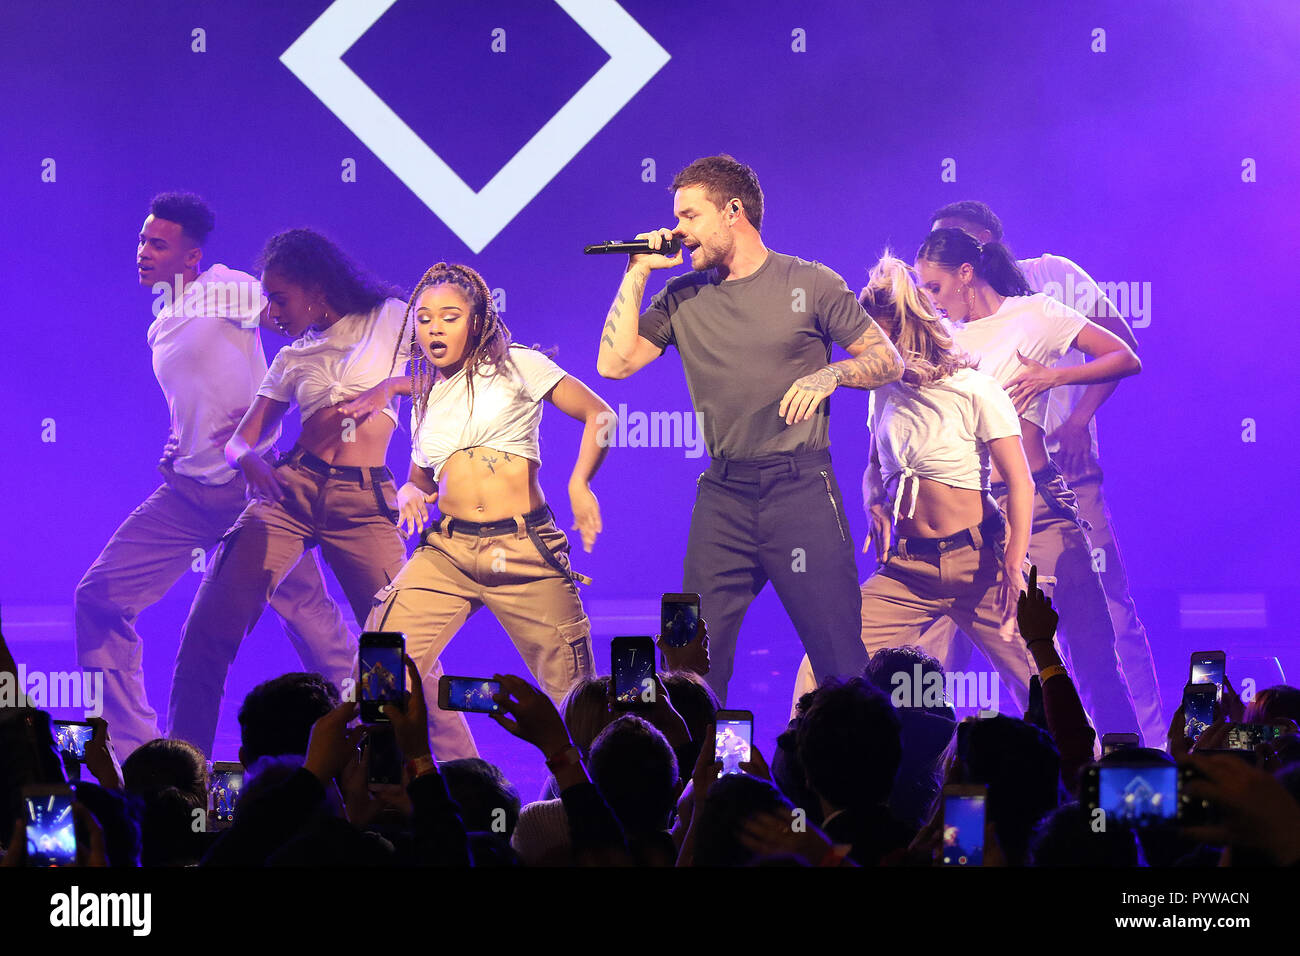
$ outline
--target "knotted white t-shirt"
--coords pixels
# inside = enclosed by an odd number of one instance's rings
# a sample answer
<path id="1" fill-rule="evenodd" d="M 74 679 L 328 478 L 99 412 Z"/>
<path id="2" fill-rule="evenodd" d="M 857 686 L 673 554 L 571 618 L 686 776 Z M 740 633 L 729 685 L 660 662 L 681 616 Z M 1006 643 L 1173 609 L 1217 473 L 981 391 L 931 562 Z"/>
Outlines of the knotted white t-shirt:
<path id="1" fill-rule="evenodd" d="M 880 466 L 869 465 L 868 485 L 880 489 L 875 501 L 881 500 L 891 485 L 898 482 L 893 501 L 893 515 L 910 518 L 914 515 L 921 477 L 927 478 L 958 488 L 981 490 L 989 489 L 990 465 L 987 441 L 1021 434 L 1020 420 L 1007 393 L 994 378 L 966 367 L 935 383 L 917 387 L 895 381 L 871 391 L 869 418 Z M 898 515 L 907 480 L 913 481 L 911 510 L 904 516 Z"/>
<path id="2" fill-rule="evenodd" d="M 297 402 L 304 423 L 322 408 L 344 402 L 394 376 L 402 375 L 411 352 L 409 334 L 401 335 L 407 304 L 397 299 L 388 299 L 370 312 L 344 315 L 323 331 L 310 329 L 276 355 L 256 394 L 284 403 Z M 401 398 L 395 396 L 382 412 L 397 424 Z"/>
<path id="3" fill-rule="evenodd" d="M 565 376 L 565 371 L 539 351 L 514 344 L 509 352 L 514 368 L 508 363 L 476 369 L 474 376 L 473 405 L 471 409 L 466 368 L 436 383 L 430 391 L 422 424 L 412 415 L 412 461 L 420 467 L 433 469 L 436 483 L 447 460 L 459 450 L 481 446 L 519 455 L 540 464 L 539 435 L 543 399 Z"/>

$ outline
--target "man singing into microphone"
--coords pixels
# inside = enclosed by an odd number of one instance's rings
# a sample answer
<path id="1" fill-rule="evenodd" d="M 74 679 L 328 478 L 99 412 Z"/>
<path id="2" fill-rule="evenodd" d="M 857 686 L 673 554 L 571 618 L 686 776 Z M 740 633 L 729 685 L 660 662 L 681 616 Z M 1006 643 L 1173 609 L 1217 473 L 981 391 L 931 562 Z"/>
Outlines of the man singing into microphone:
<path id="1" fill-rule="evenodd" d="M 682 265 L 682 253 L 670 258 L 655 252 L 632 256 L 604 327 L 596 367 L 604 378 L 626 379 L 675 344 L 712 462 L 699 481 L 685 559 L 683 591 L 700 593 L 701 616 L 708 619 L 712 666 L 707 679 L 724 704 L 742 617 L 761 589 L 771 580 L 818 674 L 858 676 L 867 660 L 861 640 L 861 602 L 853 544 L 828 450 L 829 396 L 839 386 L 868 390 L 900 379 L 904 366 L 891 342 L 861 307 L 841 277 L 823 265 L 767 250 L 760 235 L 764 196 L 752 169 L 723 154 L 696 160 L 677 175 L 672 184 L 677 227 L 640 235 L 653 250 L 675 236 L 690 253 L 693 273 L 672 278 L 637 319 L 649 272 Z M 832 340 L 853 357 L 829 365 Z"/>

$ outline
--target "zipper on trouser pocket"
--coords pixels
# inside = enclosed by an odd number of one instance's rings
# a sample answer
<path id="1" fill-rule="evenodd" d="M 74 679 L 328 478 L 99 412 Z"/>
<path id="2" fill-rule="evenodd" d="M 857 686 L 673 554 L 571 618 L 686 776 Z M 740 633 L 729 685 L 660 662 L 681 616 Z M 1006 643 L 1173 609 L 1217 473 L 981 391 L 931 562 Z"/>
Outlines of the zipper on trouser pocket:
<path id="1" fill-rule="evenodd" d="M 828 497 L 832 506 L 833 512 L 835 516 L 842 542 L 847 540 L 845 536 L 843 525 L 839 515 L 838 508 L 834 500 L 832 489 L 827 471 L 821 471 L 820 473 L 824 480 Z"/>

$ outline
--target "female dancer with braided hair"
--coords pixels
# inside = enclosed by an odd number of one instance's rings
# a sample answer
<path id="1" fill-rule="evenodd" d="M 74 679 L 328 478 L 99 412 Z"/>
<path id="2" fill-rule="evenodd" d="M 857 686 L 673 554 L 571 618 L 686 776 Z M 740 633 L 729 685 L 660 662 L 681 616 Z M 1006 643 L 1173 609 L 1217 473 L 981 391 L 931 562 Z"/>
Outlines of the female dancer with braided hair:
<path id="1" fill-rule="evenodd" d="M 571 508 L 586 551 L 590 551 L 601 528 L 599 506 L 588 484 L 607 452 L 598 435 L 614 413 L 604 401 L 538 351 L 516 345 L 492 305 L 490 290 L 476 271 L 463 265 L 439 263 L 426 272 L 412 294 L 408 311 L 410 338 L 402 343 L 412 358 L 411 377 L 397 378 L 347 407 L 360 415 L 378 408 L 388 394 L 412 394 L 412 463 L 407 483 L 398 491 L 399 523 L 406 534 L 421 533 L 420 545 L 394 580 L 379 591 L 366 628 L 406 633 L 408 652 L 427 676 L 450 640 L 472 612 L 486 605 L 506 630 L 540 687 L 558 703 L 576 679 L 594 675 L 588 622 L 574 581 L 587 581 L 570 568 L 568 539 L 555 523 L 539 483 L 539 429 L 543 399 L 586 426 L 568 485 Z M 432 744 L 440 760 L 478 755 L 461 713 L 438 710 L 431 712 Z M 436 499 L 441 516 L 428 527 L 429 507 Z"/>
<path id="2" fill-rule="evenodd" d="M 270 319 L 295 341 L 278 352 L 254 400 L 224 451 L 230 466 L 243 473 L 251 500 L 212 556 L 184 628 L 171 688 L 169 736 L 187 740 L 211 755 L 227 673 L 245 635 L 254 627 L 273 591 L 307 548 L 318 546 L 343 588 L 359 623 L 369 612 L 375 592 L 396 575 L 406 556 L 397 524 L 396 491 L 384 460 L 397 418 L 397 403 L 360 421 L 340 404 L 390 378 L 395 347 L 402 354 L 405 307 L 399 291 L 368 278 L 328 239 L 307 229 L 294 229 L 270 238 L 260 258 Z M 255 451 L 295 401 L 299 406 L 303 428 L 292 451 L 271 466 Z"/>

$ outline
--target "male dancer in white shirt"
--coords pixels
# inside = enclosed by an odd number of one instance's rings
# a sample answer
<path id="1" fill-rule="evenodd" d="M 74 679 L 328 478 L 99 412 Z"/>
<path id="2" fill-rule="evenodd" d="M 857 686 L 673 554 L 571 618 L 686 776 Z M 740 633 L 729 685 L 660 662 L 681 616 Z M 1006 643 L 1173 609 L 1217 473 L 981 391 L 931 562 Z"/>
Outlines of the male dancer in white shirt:
<path id="1" fill-rule="evenodd" d="M 162 734 L 146 696 L 142 665 L 143 644 L 135 626 L 139 614 L 166 594 L 200 554 L 209 557 L 246 504 L 244 480 L 225 463 L 224 442 L 249 405 L 267 370 L 258 327 L 265 299 L 255 278 L 219 264 L 202 270 L 203 245 L 213 226 L 213 215 L 201 198 L 181 192 L 156 196 L 138 237 L 137 258 L 139 283 L 163 296 L 148 334 L 156 377 L 167 399 L 172 437 L 159 468 L 165 481 L 121 524 L 75 589 L 75 623 L 79 665 L 104 671 L 104 711 L 119 758 Z M 326 589 L 314 554 L 308 554 L 283 581 L 271 602 L 308 670 L 317 671 L 337 685 L 354 671 L 356 641 Z M 271 434 L 259 451 L 268 455 L 278 434 Z"/>
<path id="2" fill-rule="evenodd" d="M 1128 590 L 1128 582 L 1103 492 L 1095 418 L 1096 409 L 1114 393 L 1118 380 L 1083 386 L 1067 386 L 1051 389 L 1046 421 L 1048 449 L 1076 496 L 1080 515 L 1090 526 L 1088 536 L 1094 551 L 1101 550 L 1105 561 L 1094 561 L 1101 578 L 1116 637 L 1116 652 L 1136 710 L 1142 736 L 1149 746 L 1160 746 L 1167 731 L 1149 642 Z M 1067 258 L 1048 254 L 1018 261 L 1033 292 L 1045 292 L 1119 337 L 1136 353 L 1138 343 L 1123 315 L 1084 270 Z M 1002 222 L 985 203 L 963 200 L 943 207 L 930 216 L 932 228 L 960 228 L 984 243 L 1003 240 Z M 962 670 L 970 655 L 970 642 L 962 638 L 955 641 L 956 628 L 945 618 L 923 637 L 923 647 L 945 663 L 945 670 Z M 1057 363 L 1057 367 L 1082 364 L 1086 358 L 1073 348 Z"/>

